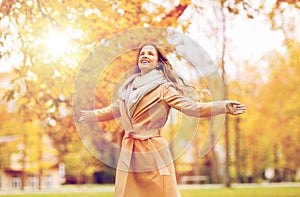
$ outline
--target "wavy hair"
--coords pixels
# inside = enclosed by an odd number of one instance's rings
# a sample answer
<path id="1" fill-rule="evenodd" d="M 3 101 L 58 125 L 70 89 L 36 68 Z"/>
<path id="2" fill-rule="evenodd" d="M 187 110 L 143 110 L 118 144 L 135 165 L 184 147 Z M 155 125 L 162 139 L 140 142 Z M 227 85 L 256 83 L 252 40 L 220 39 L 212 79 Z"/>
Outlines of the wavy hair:
<path id="1" fill-rule="evenodd" d="M 196 94 L 197 91 L 195 87 L 186 83 L 184 79 L 178 74 L 176 72 L 173 68 L 169 61 L 162 53 L 157 47 L 156 45 L 152 44 L 144 44 L 139 48 L 137 56 L 136 66 L 135 73 L 140 73 L 141 71 L 138 65 L 139 56 L 141 51 L 144 46 L 152 46 L 156 49 L 158 57 L 158 65 L 156 68 L 157 70 L 161 70 L 167 80 L 168 81 L 173 83 L 175 87 L 180 93 L 188 96 L 193 99 L 197 100 L 200 98 Z"/>

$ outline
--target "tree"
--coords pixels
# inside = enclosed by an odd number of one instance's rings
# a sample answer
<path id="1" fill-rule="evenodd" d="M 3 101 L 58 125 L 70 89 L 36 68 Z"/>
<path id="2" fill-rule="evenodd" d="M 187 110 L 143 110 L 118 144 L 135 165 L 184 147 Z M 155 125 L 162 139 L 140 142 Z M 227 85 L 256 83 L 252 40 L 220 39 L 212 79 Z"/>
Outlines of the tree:
<path id="1" fill-rule="evenodd" d="M 299 163 L 298 159 L 293 156 L 299 148 L 296 142 L 299 136 L 299 130 L 295 124 L 299 119 L 298 111 L 299 109 L 299 92 L 297 86 L 299 79 L 298 80 L 299 69 L 297 65 L 299 64 L 299 43 L 295 41 L 289 41 L 288 47 L 285 56 L 279 55 L 272 58 L 271 67 L 272 71 L 268 82 L 262 92 L 265 92 L 266 100 L 269 104 L 268 107 L 264 106 L 261 110 L 266 110 L 272 117 L 269 124 L 271 125 L 272 131 L 269 132 L 275 132 L 276 138 L 280 139 L 274 143 L 275 155 L 284 155 L 278 158 L 274 157 L 274 162 L 278 161 L 280 163 L 273 163 L 279 174 L 279 171 L 285 180 L 286 179 L 291 180 L 295 175 Z M 277 177 L 281 180 L 283 178 Z"/>
<path id="2" fill-rule="evenodd" d="M 3 97 L 8 102 L 13 101 L 17 103 L 17 113 L 21 125 L 33 122 L 39 122 L 41 128 L 40 132 L 50 136 L 59 152 L 59 161 L 69 161 L 66 165 L 71 165 L 68 157 L 75 149 L 70 148 L 69 144 L 81 143 L 74 124 L 71 111 L 72 103 L 72 90 L 74 81 L 80 65 L 84 62 L 87 55 L 101 42 L 114 33 L 133 27 L 140 27 L 150 25 L 157 25 L 167 27 L 171 25 L 175 26 L 180 25 L 177 21 L 188 5 L 190 1 L 182 1 L 177 4 L 170 3 L 168 7 L 155 3 L 144 1 L 75 1 L 31 1 L 27 2 L 21 1 L 9 1 L 3 0 L 1 4 L 0 13 L 3 31 L 1 42 L 4 50 L 1 54 L 1 59 L 13 67 L 14 79 L 12 80 L 13 88 L 7 90 Z M 108 72 L 106 79 L 100 87 L 110 87 L 110 80 L 115 78 L 116 72 Z M 97 106 L 102 106 L 108 102 L 103 98 L 109 98 L 109 92 L 103 89 Z M 128 67 L 119 68 L 117 73 L 125 72 Z M 126 63 L 126 58 L 120 58 L 118 64 Z M 152 6 L 154 10 L 147 10 L 147 6 Z M 30 146 L 26 146 L 24 151 L 28 152 Z M 116 128 L 109 123 L 105 126 Z M 29 136 L 25 132 L 23 136 Z"/>

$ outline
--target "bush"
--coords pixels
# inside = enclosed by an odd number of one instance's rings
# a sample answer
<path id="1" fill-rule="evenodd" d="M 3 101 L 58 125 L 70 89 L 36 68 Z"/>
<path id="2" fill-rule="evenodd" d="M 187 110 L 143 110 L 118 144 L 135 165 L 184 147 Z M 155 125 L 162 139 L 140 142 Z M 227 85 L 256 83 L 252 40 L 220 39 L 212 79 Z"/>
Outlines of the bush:
<path id="1" fill-rule="evenodd" d="M 97 183 L 101 184 L 106 183 L 114 183 L 115 181 L 115 174 L 111 172 L 101 171 L 99 172 L 95 172 L 93 176 L 94 178 L 94 182 Z"/>

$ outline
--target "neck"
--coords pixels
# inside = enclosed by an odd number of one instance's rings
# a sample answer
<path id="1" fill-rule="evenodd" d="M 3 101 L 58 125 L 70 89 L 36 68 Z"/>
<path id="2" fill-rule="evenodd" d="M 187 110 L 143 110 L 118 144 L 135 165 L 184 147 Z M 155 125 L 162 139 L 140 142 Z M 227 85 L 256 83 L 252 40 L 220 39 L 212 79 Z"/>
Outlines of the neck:
<path id="1" fill-rule="evenodd" d="M 152 71 L 154 69 L 142 69 L 141 72 L 141 76 L 143 76 Z"/>

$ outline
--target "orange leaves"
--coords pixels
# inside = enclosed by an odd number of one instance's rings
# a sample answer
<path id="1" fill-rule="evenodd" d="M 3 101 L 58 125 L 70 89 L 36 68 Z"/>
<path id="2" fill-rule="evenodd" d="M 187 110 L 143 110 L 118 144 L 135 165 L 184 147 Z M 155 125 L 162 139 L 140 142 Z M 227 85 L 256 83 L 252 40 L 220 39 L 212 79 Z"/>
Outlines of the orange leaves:
<path id="1" fill-rule="evenodd" d="M 110 65 L 98 65 L 102 60 L 106 60 L 118 48 L 136 46 L 132 43 L 143 43 L 149 34 L 152 37 L 161 38 L 161 42 L 165 42 L 164 35 L 154 35 L 155 32 L 145 32 L 139 35 L 131 35 L 123 39 L 121 43 L 127 43 L 128 46 L 111 46 L 105 41 L 108 37 L 118 32 L 125 31 L 130 28 L 141 27 L 145 25 L 152 26 L 158 25 L 168 27 L 177 25 L 177 20 L 184 11 L 190 2 L 184 1 L 177 5 L 171 2 L 162 8 L 159 2 L 152 5 L 155 11 L 151 12 L 149 7 L 145 6 L 146 0 L 101 1 L 95 0 L 82 0 L 76 1 L 67 0 L 63 1 L 30 1 L 14 8 L 18 13 L 11 10 L 16 1 L 2 1 L 1 8 L 2 15 L 8 15 L 16 20 L 16 37 L 19 49 L 22 54 L 21 65 L 15 71 L 16 80 L 12 82 L 16 85 L 5 92 L 6 101 L 16 100 L 15 105 L 19 112 L 14 115 L 22 120 L 21 124 L 29 124 L 36 121 L 46 126 L 42 128 L 29 128 L 23 131 L 22 135 L 27 136 L 34 131 L 40 132 L 44 135 L 49 135 L 53 141 L 53 146 L 58 150 L 61 157 L 73 151 L 72 147 L 81 142 L 72 119 L 72 96 L 76 74 L 83 62 L 93 66 L 95 72 L 83 70 L 94 75 L 82 80 L 80 96 L 85 96 L 85 90 L 93 88 L 89 82 L 90 78 L 98 78 L 98 85 L 95 91 L 96 107 L 101 107 L 110 104 L 116 86 L 127 71 L 136 65 L 136 51 L 132 47 L 132 51 L 124 51 Z M 89 62 L 85 62 L 87 55 L 92 53 L 99 44 L 108 46 L 103 52 Z M 103 125 L 106 131 L 115 132 L 119 131 L 118 125 L 114 122 L 108 122 Z M 33 148 L 28 145 L 28 150 L 37 149 L 38 138 L 29 139 Z M 101 76 L 99 76 L 99 66 L 105 66 Z M 94 104 L 89 102 L 89 106 L 81 106 L 89 107 Z M 152 20 L 157 17 L 159 22 Z"/>

